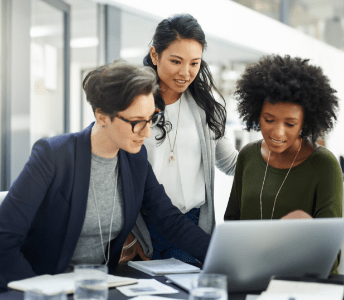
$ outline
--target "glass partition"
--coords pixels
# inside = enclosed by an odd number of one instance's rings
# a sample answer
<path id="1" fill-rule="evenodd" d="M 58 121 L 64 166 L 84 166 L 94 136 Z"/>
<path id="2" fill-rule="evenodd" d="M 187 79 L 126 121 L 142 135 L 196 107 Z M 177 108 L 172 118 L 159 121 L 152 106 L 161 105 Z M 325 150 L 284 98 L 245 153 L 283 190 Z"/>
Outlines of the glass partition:
<path id="1" fill-rule="evenodd" d="M 91 107 L 87 102 L 82 87 L 82 82 L 86 74 L 91 70 L 104 63 L 102 58 L 101 51 L 103 45 L 100 37 L 102 29 L 101 15 L 102 13 L 102 5 L 96 3 L 88 0 L 69 0 L 65 1 L 71 6 L 71 63 L 70 98 L 70 109 L 71 113 L 70 128 L 71 132 L 77 132 L 89 125 L 95 119 Z"/>
<path id="2" fill-rule="evenodd" d="M 64 68 L 64 25 L 63 12 L 40 0 L 31 0 L 31 6 L 32 13 L 30 34 L 31 38 L 30 94 L 30 137 L 31 145 L 37 140 L 43 137 L 48 137 L 64 133 Z"/>

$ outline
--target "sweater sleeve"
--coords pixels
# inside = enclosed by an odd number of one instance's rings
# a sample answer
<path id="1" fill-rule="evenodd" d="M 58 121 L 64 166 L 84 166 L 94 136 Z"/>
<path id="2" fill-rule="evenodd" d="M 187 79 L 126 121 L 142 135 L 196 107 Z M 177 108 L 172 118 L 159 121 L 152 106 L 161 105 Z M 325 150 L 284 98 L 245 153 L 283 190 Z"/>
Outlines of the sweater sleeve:
<path id="1" fill-rule="evenodd" d="M 39 140 L 33 147 L 31 155 L 23 170 L 11 187 L 7 195 L 0 208 L 0 291 L 7 291 L 7 284 L 11 281 L 36 276 L 30 264 L 26 259 L 21 251 L 22 246 L 31 227 L 32 223 L 49 187 L 54 175 L 54 161 L 52 151 L 49 144 L 43 140 Z"/>
<path id="2" fill-rule="evenodd" d="M 223 172 L 228 175 L 234 175 L 235 171 L 236 164 L 238 156 L 238 151 L 234 148 L 232 144 L 231 144 L 226 131 L 224 136 L 217 141 L 216 143 L 215 156 L 216 160 L 215 164 L 217 168 Z"/>
<path id="3" fill-rule="evenodd" d="M 238 156 L 232 188 L 224 216 L 224 220 L 240 220 L 240 205 L 241 201 L 242 185 L 242 180 L 244 165 L 245 147 L 239 154 Z"/>
<path id="4" fill-rule="evenodd" d="M 338 217 L 342 217 L 343 182 L 340 166 L 337 160 L 331 152 L 325 148 L 322 148 L 314 163 L 314 167 L 316 171 L 317 175 L 319 179 L 318 183 L 316 187 L 316 197 L 314 213 L 313 217 L 317 218 Z"/>

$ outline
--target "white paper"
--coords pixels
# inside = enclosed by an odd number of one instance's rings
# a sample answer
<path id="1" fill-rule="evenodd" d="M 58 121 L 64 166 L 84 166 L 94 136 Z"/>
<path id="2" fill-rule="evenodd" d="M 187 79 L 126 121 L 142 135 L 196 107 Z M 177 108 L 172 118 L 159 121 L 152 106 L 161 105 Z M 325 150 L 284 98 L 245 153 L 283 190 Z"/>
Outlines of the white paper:
<path id="1" fill-rule="evenodd" d="M 179 291 L 172 288 L 166 285 L 165 285 L 154 279 L 139 279 L 137 284 L 134 284 L 129 286 L 117 287 L 118 290 L 125 295 L 129 297 L 136 296 L 144 295 L 161 294 L 169 294 L 178 293 Z"/>
<path id="2" fill-rule="evenodd" d="M 187 273 L 200 272 L 200 268 L 191 265 L 173 258 L 169 259 L 156 260 L 144 261 L 129 261 L 128 266 L 132 267 L 148 274 L 152 276 L 156 276 L 168 274 Z"/>
<path id="3" fill-rule="evenodd" d="M 245 300 L 254 300 L 258 299 L 259 295 L 257 295 L 247 294 Z"/>
<path id="4" fill-rule="evenodd" d="M 271 280 L 268 287 L 266 291 L 261 294 L 257 300 L 291 300 L 289 299 L 298 300 L 343 300 L 344 289 L 343 285 L 332 284 L 311 282 L 290 281 L 280 280 Z"/>
<path id="5" fill-rule="evenodd" d="M 267 289 L 265 293 L 270 294 L 286 294 L 286 295 L 294 293 L 300 295 L 300 294 L 321 297 L 320 299 L 343 300 L 344 289 L 343 285 L 322 283 L 308 282 L 293 281 L 277 280 L 271 280 Z M 258 299 L 261 300 L 261 298 Z"/>
<path id="6" fill-rule="evenodd" d="M 169 300 L 167 299 L 171 300 L 171 298 L 162 297 L 156 296 L 139 296 L 137 297 L 132 298 L 129 300 Z M 183 299 L 179 299 L 173 298 L 173 300 L 181 300 Z"/>
<path id="7" fill-rule="evenodd" d="M 23 291 L 34 289 L 40 290 L 43 293 L 49 295 L 57 293 L 64 291 L 65 293 L 70 294 L 74 292 L 75 285 L 74 280 L 74 273 L 63 273 L 55 275 L 43 275 L 30 278 L 22 280 L 10 282 L 7 287 L 18 290 Z M 109 287 L 113 287 L 123 285 L 136 283 L 137 279 L 116 276 L 107 274 L 108 282 Z"/>
<path id="8" fill-rule="evenodd" d="M 259 300 L 333 300 L 333 298 L 324 295 L 306 294 L 289 293 L 271 294 L 264 292 L 256 299 Z"/>

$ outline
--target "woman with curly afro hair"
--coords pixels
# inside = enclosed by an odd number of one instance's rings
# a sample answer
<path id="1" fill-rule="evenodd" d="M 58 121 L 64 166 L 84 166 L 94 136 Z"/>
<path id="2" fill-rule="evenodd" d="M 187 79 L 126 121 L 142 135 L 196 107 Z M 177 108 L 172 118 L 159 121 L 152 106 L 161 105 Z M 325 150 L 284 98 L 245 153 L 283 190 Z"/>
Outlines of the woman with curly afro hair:
<path id="1" fill-rule="evenodd" d="M 343 182 L 340 166 L 334 155 L 326 148 L 317 144 L 317 140 L 333 128 L 338 106 L 338 99 L 335 94 L 321 68 L 310 65 L 308 59 L 294 58 L 287 56 L 271 55 L 263 57 L 259 62 L 247 67 L 237 84 L 235 95 L 238 102 L 238 111 L 248 131 L 252 130 L 262 131 L 263 139 L 246 145 L 239 153 L 232 190 L 224 217 L 225 220 L 296 218 L 309 218 L 342 217 Z M 338 260 L 333 267 L 332 272 L 336 272 Z"/>

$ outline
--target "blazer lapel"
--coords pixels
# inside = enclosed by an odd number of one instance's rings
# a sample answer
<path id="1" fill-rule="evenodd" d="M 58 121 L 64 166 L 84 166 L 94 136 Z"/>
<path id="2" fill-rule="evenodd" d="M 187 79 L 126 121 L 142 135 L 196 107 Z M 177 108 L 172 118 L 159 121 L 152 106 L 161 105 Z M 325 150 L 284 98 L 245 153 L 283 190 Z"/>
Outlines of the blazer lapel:
<path id="1" fill-rule="evenodd" d="M 90 177 L 91 161 L 91 146 L 90 135 L 94 122 L 84 130 L 77 136 L 75 154 L 75 173 L 72 196 L 71 202 L 71 209 L 68 226 L 67 227 L 66 234 L 62 248 L 59 262 L 57 268 L 57 272 L 64 272 L 68 265 L 74 253 L 75 248 L 81 232 L 84 221 L 86 210 Z"/>
<path id="2" fill-rule="evenodd" d="M 135 188 L 133 183 L 133 179 L 128 159 L 126 154 L 124 150 L 119 150 L 120 171 L 122 182 L 123 199 L 124 209 L 124 223 L 122 231 L 120 233 L 114 240 L 111 244 L 110 251 L 110 260 L 116 256 L 121 249 L 130 231 L 136 222 L 137 214 L 135 218 L 133 211 L 137 208 L 141 208 L 142 201 L 136 201 L 135 192 Z"/>

